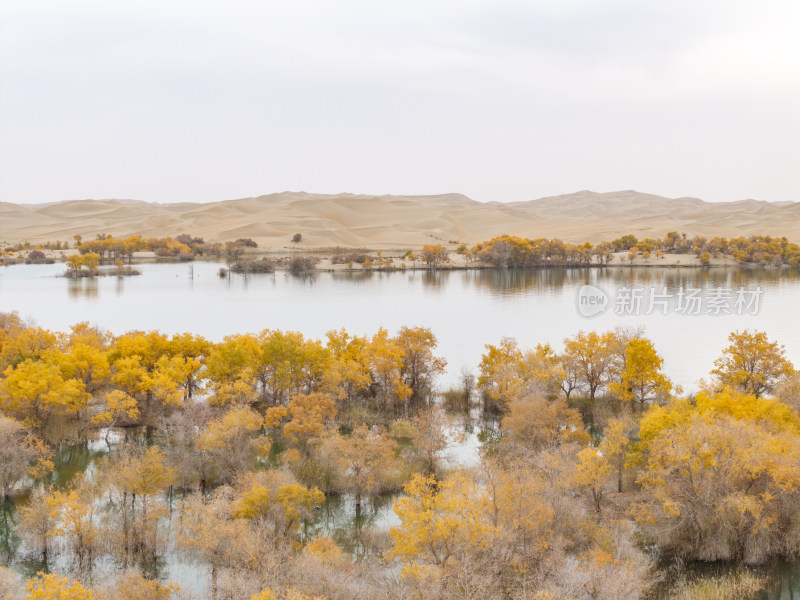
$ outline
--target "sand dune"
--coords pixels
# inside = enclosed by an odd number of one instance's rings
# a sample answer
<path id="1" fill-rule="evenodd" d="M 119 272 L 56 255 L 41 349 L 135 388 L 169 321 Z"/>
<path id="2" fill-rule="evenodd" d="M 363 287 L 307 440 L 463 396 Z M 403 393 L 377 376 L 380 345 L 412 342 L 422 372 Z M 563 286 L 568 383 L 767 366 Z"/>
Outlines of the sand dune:
<path id="1" fill-rule="evenodd" d="M 34 243 L 70 239 L 77 233 L 89 239 L 101 233 L 155 237 L 188 233 L 216 242 L 250 236 L 263 247 L 290 247 L 293 233 L 303 233 L 302 247 L 363 246 L 374 248 L 418 248 L 425 244 L 454 241 L 470 244 L 504 233 L 535 237 L 558 237 L 571 242 L 609 240 L 627 232 L 641 236 L 661 236 L 671 230 L 708 236 L 733 236 L 755 234 L 783 235 L 800 242 L 800 203 L 773 203 L 751 200 L 711 204 L 696 198 L 670 198 L 630 191 L 603 193 L 583 191 L 571 194 L 515 203 L 480 203 L 458 193 L 424 196 L 379 196 L 290 192 L 204 204 L 187 203 L 159 204 L 127 200 L 80 200 L 38 205 L 21 205 L 0 201 L 0 241 L 15 242 L 27 240 Z"/>

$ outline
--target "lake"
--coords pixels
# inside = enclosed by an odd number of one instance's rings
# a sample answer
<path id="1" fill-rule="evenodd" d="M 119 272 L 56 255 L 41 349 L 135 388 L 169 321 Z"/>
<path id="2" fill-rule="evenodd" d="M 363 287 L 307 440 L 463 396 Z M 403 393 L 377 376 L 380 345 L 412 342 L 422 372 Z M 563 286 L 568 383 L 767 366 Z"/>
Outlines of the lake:
<path id="1" fill-rule="evenodd" d="M 76 322 L 88 321 L 117 334 L 134 329 L 200 333 L 215 341 L 237 332 L 255 332 L 268 328 L 299 331 L 309 337 L 322 338 L 326 331 L 343 327 L 353 334 L 372 334 L 381 326 L 392 332 L 405 325 L 430 327 L 439 339 L 439 352 L 448 362 L 447 374 L 439 380 L 442 387 L 455 383 L 463 367 L 476 372 L 485 343 L 497 343 L 504 336 L 515 337 L 524 348 L 547 342 L 560 351 L 563 338 L 584 330 L 607 330 L 616 327 L 643 327 L 664 359 L 664 371 L 676 383 L 691 391 L 700 377 L 707 377 L 732 330 L 758 329 L 785 345 L 788 358 L 800 366 L 800 329 L 796 310 L 800 297 L 800 272 L 730 268 L 634 268 L 515 270 L 425 271 L 354 273 L 322 273 L 298 278 L 279 271 L 276 275 L 232 275 L 230 279 L 218 277 L 219 263 L 199 262 L 193 264 L 147 263 L 136 266 L 143 275 L 125 278 L 67 279 L 58 277 L 65 265 L 19 265 L 0 268 L 0 311 L 17 311 L 44 327 L 63 331 Z M 592 307 L 580 301 L 593 299 L 587 295 L 606 296 L 606 309 L 587 319 Z"/>
<path id="2" fill-rule="evenodd" d="M 235 332 L 255 332 L 268 328 L 299 331 L 309 337 L 322 338 L 327 331 L 344 327 L 352 333 L 372 335 L 380 326 L 394 332 L 402 326 L 429 326 L 440 341 L 438 351 L 448 362 L 447 374 L 440 378 L 440 388 L 456 383 L 463 367 L 475 372 L 486 343 L 497 343 L 503 335 L 515 337 L 524 348 L 547 342 L 560 351 L 563 338 L 584 330 L 606 330 L 618 327 L 643 327 L 665 360 L 663 369 L 674 382 L 691 391 L 712 368 L 732 330 L 758 329 L 785 345 L 788 358 L 800 366 L 800 329 L 795 311 L 800 297 L 800 272 L 738 269 L 636 268 L 518 270 L 424 271 L 356 273 L 321 273 L 303 278 L 285 274 L 218 277 L 220 263 L 200 262 L 192 264 L 147 263 L 136 266 L 143 275 L 125 278 L 68 279 L 60 277 L 65 265 L 20 265 L 0 268 L 0 312 L 15 310 L 44 327 L 64 331 L 72 324 L 85 320 L 117 334 L 136 329 L 199 333 L 215 341 Z M 315 522 L 306 524 L 305 535 L 328 533 L 357 555 L 364 551 L 362 535 L 382 534 L 396 521 L 389 496 L 375 499 L 357 514 L 352 497 L 329 497 Z M 170 552 L 159 574 L 201 594 L 208 584 L 207 573 Z M 102 441 L 60 452 L 57 461 L 59 481 L 90 464 L 106 450 Z M 778 587 L 763 597 L 778 600 L 800 593 L 797 564 L 783 563 L 766 567 Z M 451 451 L 452 461 L 467 464 L 477 459 L 477 430 L 470 429 L 464 441 Z M 37 567 L 16 565 L 27 574 Z"/>

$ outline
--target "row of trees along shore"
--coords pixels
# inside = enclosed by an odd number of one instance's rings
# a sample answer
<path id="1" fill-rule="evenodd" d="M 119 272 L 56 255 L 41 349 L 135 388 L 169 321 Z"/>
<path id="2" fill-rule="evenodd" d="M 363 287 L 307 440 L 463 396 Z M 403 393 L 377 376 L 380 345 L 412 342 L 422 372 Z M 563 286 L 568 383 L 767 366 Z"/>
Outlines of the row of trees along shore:
<path id="1" fill-rule="evenodd" d="M 524 350 L 511 338 L 487 345 L 475 378 L 467 372 L 458 387 L 437 395 L 436 380 L 446 367 L 430 329 L 413 327 L 361 337 L 332 330 L 323 342 L 282 330 L 233 335 L 215 343 L 193 334 L 166 335 L 156 331 L 112 335 L 81 322 L 62 334 L 30 325 L 13 313 L 0 315 L 0 484 L 4 496 L 24 499 L 9 520 L 21 553 L 45 572 L 22 583 L 15 572 L 0 568 L 0 596 L 11 599 L 160 599 L 190 597 L 188 591 L 154 578 L 159 561 L 178 556 L 193 561 L 210 582 L 206 598 L 236 600 L 377 598 L 382 599 L 637 599 L 660 580 L 656 558 L 760 564 L 772 558 L 795 556 L 800 546 L 800 379 L 781 346 L 760 332 L 735 331 L 697 394 L 686 395 L 668 380 L 656 348 L 639 330 L 577 333 L 558 350 L 546 345 Z M 398 494 L 392 506 L 397 522 L 388 530 L 353 527 L 328 536 L 311 526 L 326 497 L 347 494 L 360 514 L 386 492 Z M 101 440 L 113 430 L 129 432 L 108 442 L 106 455 L 65 482 L 57 477 L 55 451 L 87 439 Z M 447 460 L 464 435 L 465 410 L 493 416 L 482 421 L 479 457 L 467 465 Z"/>
<path id="2" fill-rule="evenodd" d="M 625 252 L 648 259 L 652 257 L 657 259 L 667 254 L 693 254 L 703 260 L 727 255 L 742 263 L 800 266 L 800 246 L 790 242 L 784 237 L 756 236 L 732 238 L 695 236 L 691 238 L 677 232 L 669 232 L 663 239 L 647 238 L 640 240 L 631 233 L 611 241 L 597 244 L 570 244 L 557 239 L 533 239 L 504 235 L 477 244 L 470 249 L 465 245 L 459 245 L 456 251 L 469 257 L 498 267 L 526 267 L 553 264 L 609 264 L 614 253 Z M 258 247 L 252 240 L 242 239 L 222 244 L 207 244 L 200 238 L 183 235 L 174 239 L 169 237 L 143 240 L 137 236 L 119 239 L 103 236 L 96 240 L 81 241 L 77 247 L 82 254 L 93 253 L 112 259 L 132 256 L 132 252 L 147 249 L 159 256 L 185 258 L 196 256 L 223 256 L 232 261 L 238 260 L 247 248 Z M 428 266 L 437 266 L 447 261 L 447 251 L 444 246 L 431 244 L 424 246 L 419 256 Z M 371 257 L 367 254 L 360 261 L 379 261 L 381 256 Z"/>
<path id="3" fill-rule="evenodd" d="M 717 237 L 709 238 L 698 236 L 690 238 L 685 234 L 670 231 L 663 239 L 647 238 L 641 240 L 630 234 L 611 241 L 594 245 L 587 243 L 579 245 L 565 243 L 557 239 L 528 239 L 515 236 L 503 235 L 478 244 L 468 251 L 465 246 L 461 248 L 461 252 L 468 252 L 471 257 L 499 267 L 527 267 L 553 264 L 562 265 L 608 265 L 616 253 L 625 252 L 630 260 L 641 257 L 646 260 L 663 258 L 667 254 L 680 254 L 695 255 L 705 265 L 713 258 L 728 256 L 743 264 L 751 264 L 800 267 L 800 245 L 790 242 L 784 237 L 756 236 L 732 238 Z"/>
<path id="4" fill-rule="evenodd" d="M 131 261 L 135 253 L 146 251 L 153 252 L 157 257 L 181 260 L 190 260 L 200 257 L 236 260 L 248 249 L 257 248 L 257 243 L 248 238 L 241 238 L 233 241 L 208 243 L 202 238 L 184 234 L 159 238 L 144 238 L 140 236 L 131 236 L 116 238 L 109 234 L 98 234 L 95 239 L 85 239 L 80 235 L 74 235 L 74 243 L 71 247 L 69 242 L 46 242 L 34 245 L 28 242 L 4 246 L 0 254 L 0 258 L 9 259 L 17 258 L 29 262 L 45 262 L 53 260 L 47 258 L 43 251 L 64 251 L 76 248 L 81 255 L 96 254 L 99 261 L 113 262 L 118 260 Z"/>
<path id="5" fill-rule="evenodd" d="M 743 264 L 800 267 L 800 245 L 788 241 L 786 237 L 754 236 L 732 238 L 692 236 L 672 231 L 663 238 L 638 238 L 630 233 L 609 242 L 573 244 L 557 239 L 536 238 L 532 239 L 508 235 L 502 235 L 469 248 L 466 244 L 452 243 L 453 251 L 465 257 L 466 262 L 501 268 L 518 267 L 609 265 L 621 253 L 625 253 L 618 261 L 633 263 L 636 259 L 655 264 L 668 254 L 693 255 L 705 266 L 715 259 L 726 257 Z M 276 264 L 270 259 L 255 260 L 246 258 L 258 244 L 247 237 L 223 243 L 207 243 L 201 238 L 183 234 L 173 237 L 144 239 L 140 236 L 115 238 L 107 234 L 99 234 L 95 240 L 85 240 L 77 234 L 75 247 L 93 263 L 131 261 L 136 252 L 151 251 L 158 257 L 176 260 L 191 260 L 195 258 L 224 258 L 236 272 L 273 272 Z M 357 264 L 371 268 L 396 268 L 394 259 L 366 250 L 332 249 L 332 264 Z M 42 252 L 42 248 L 59 248 L 61 243 L 48 243 L 35 246 L 27 245 L 28 255 L 20 254 L 26 245 L 7 246 L 0 255 L 3 265 L 19 260 L 30 262 L 53 262 Z M 407 251 L 403 258 L 432 267 L 445 266 L 449 261 L 450 250 L 444 245 L 427 244 L 418 252 Z M 74 257 L 75 264 L 70 266 L 77 273 L 85 265 Z"/>

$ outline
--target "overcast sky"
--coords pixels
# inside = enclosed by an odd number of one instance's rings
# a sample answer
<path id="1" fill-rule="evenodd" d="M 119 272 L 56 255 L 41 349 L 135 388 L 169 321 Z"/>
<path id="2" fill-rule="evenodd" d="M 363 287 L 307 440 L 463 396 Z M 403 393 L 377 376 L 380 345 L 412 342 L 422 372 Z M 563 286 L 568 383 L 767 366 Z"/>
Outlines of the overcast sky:
<path id="1" fill-rule="evenodd" d="M 753 198 L 776 201 L 800 201 L 800 6 L 799 0 L 523 0 L 395 1 L 268 0 L 215 2 L 154 0 L 2 0 L 0 10 L 0 201 L 43 202 L 81 198 L 131 198 L 158 202 L 219 200 L 285 191 L 417 194 L 461 192 L 479 201 L 517 201 L 587 189 L 602 191 L 630 189 L 676 197 L 690 195 L 713 201 Z"/>

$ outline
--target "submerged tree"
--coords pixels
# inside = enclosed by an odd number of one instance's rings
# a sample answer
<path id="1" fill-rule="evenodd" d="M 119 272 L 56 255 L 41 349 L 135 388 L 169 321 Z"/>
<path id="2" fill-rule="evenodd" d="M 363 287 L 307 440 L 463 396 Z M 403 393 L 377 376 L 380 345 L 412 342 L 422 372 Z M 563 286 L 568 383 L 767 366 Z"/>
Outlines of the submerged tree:
<path id="1" fill-rule="evenodd" d="M 11 496 L 17 483 L 25 476 L 42 477 L 53 469 L 52 454 L 43 441 L 30 430 L 20 423 L 11 418 L 0 416 L 0 492 L 3 498 L 7 498 Z"/>
<path id="2" fill-rule="evenodd" d="M 110 484 L 116 492 L 109 516 L 112 523 L 112 529 L 118 532 L 120 549 L 124 557 L 133 556 L 151 559 L 157 555 L 161 546 L 159 539 L 159 522 L 166 514 L 166 509 L 158 498 L 158 494 L 171 485 L 175 477 L 175 468 L 168 465 L 160 448 L 152 446 L 146 449 L 134 448 L 125 448 L 116 462 L 107 464 L 107 477 Z"/>
<path id="3" fill-rule="evenodd" d="M 350 435 L 337 437 L 332 442 L 332 447 L 345 473 L 345 485 L 347 490 L 355 496 L 356 507 L 360 508 L 363 496 L 371 494 L 381 489 L 397 467 L 397 445 L 395 441 L 382 435 L 379 431 L 369 428 L 365 424 L 354 429 Z"/>
<path id="4" fill-rule="evenodd" d="M 18 529 L 26 535 L 32 547 L 38 550 L 46 566 L 49 558 L 54 526 L 54 518 L 58 515 L 51 503 L 47 501 L 51 499 L 47 489 L 43 485 L 39 485 L 33 490 L 27 503 L 18 509 Z"/>
<path id="5" fill-rule="evenodd" d="M 402 353 L 401 379 L 411 391 L 410 402 L 416 405 L 426 404 L 432 397 L 435 377 L 444 372 L 447 363 L 443 358 L 435 356 L 433 352 L 437 344 L 437 339 L 429 328 L 417 327 L 401 327 L 395 339 L 396 343 Z"/>

